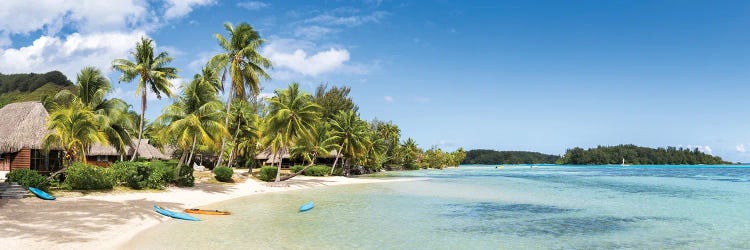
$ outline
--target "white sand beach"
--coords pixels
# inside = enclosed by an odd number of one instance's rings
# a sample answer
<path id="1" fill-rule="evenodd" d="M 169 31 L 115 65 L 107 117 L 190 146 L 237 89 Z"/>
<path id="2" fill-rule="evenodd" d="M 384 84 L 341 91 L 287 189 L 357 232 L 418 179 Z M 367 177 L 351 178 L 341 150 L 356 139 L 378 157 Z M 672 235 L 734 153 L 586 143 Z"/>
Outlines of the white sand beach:
<path id="1" fill-rule="evenodd" d="M 155 213 L 152 208 L 154 204 L 173 210 L 192 208 L 240 197 L 269 192 L 278 192 L 326 186 L 412 180 L 403 178 L 393 179 L 351 178 L 341 177 L 315 177 L 299 176 L 284 183 L 284 187 L 269 187 L 265 183 L 252 179 L 236 184 L 215 184 L 197 183 L 195 187 L 189 188 L 171 187 L 162 192 L 137 192 L 90 194 L 77 197 L 63 197 L 53 201 L 46 201 L 34 198 L 29 198 L 18 200 L 0 200 L 0 241 L 3 249 L 112 249 L 124 244 L 138 233 L 163 221 L 172 219 Z"/>

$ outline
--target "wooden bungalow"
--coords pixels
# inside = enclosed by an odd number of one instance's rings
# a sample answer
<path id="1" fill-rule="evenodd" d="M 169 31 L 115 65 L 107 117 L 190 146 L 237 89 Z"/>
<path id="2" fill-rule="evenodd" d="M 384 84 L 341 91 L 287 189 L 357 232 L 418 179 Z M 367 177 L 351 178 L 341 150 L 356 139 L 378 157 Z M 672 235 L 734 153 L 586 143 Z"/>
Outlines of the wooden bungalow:
<path id="1" fill-rule="evenodd" d="M 268 149 L 262 151 L 255 156 L 255 160 L 260 165 L 277 165 L 281 159 L 282 169 L 287 169 L 294 165 L 301 165 L 306 164 L 302 159 L 298 159 L 292 158 L 288 152 L 284 152 L 284 154 L 279 157 L 277 155 L 273 154 L 271 148 L 266 148 Z M 318 156 L 315 161 L 316 164 L 332 165 L 336 156 L 336 150 L 332 150 L 329 155 Z"/>
<path id="2" fill-rule="evenodd" d="M 53 132 L 47 129 L 48 113 L 44 106 L 39 102 L 23 102 L 19 103 L 12 103 L 0 108 L 0 171 L 7 171 L 24 168 L 35 170 L 46 173 L 60 169 L 62 165 L 62 152 L 58 150 L 49 150 L 49 152 L 44 152 L 42 143 L 45 136 Z"/>
<path id="3" fill-rule="evenodd" d="M 133 139 L 130 144 L 126 146 L 125 150 L 127 154 L 123 156 L 113 147 L 109 145 L 96 144 L 92 145 L 87 153 L 87 162 L 92 165 L 103 166 L 107 166 L 119 160 L 129 160 L 133 153 L 138 141 L 137 139 Z M 143 139 L 138 149 L 137 157 L 152 160 L 167 160 L 171 158 L 164 154 L 158 149 L 149 143 L 149 139 Z"/>

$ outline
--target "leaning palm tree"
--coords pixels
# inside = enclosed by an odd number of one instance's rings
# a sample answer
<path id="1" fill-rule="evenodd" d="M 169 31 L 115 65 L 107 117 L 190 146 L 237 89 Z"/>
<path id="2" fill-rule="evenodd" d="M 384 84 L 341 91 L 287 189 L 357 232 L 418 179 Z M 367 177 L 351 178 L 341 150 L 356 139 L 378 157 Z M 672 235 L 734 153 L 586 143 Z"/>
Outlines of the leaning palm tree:
<path id="1" fill-rule="evenodd" d="M 264 42 L 257 31 L 250 25 L 246 23 L 241 23 L 234 28 L 230 22 L 223 25 L 230 35 L 229 40 L 220 34 L 214 34 L 220 45 L 224 50 L 224 52 L 216 55 L 210 59 L 209 64 L 218 70 L 222 70 L 222 83 L 228 71 L 231 81 L 226 109 L 227 113 L 225 121 L 225 126 L 229 126 L 229 113 L 232 109 L 231 108 L 233 98 L 246 99 L 246 92 L 250 92 L 253 96 L 257 96 L 260 91 L 260 83 L 261 79 L 269 80 L 270 76 L 264 70 L 271 68 L 272 64 L 270 60 L 262 56 L 258 51 L 261 46 Z M 226 140 L 222 139 L 217 165 L 221 165 Z"/>
<path id="2" fill-rule="evenodd" d="M 160 99 L 162 93 L 168 97 L 172 97 L 173 94 L 171 90 L 172 84 L 169 80 L 177 77 L 177 69 L 167 65 L 174 59 L 166 52 L 162 52 L 155 56 L 154 49 L 153 40 L 144 37 L 136 45 L 135 51 L 130 52 L 135 61 L 124 59 L 115 59 L 112 66 L 114 70 L 121 71 L 122 75 L 119 79 L 120 82 L 130 82 L 139 77 L 136 93 L 141 95 L 141 111 L 138 132 L 138 140 L 131 161 L 135 160 L 141 141 L 144 128 L 144 117 L 147 104 L 147 94 L 149 90 L 155 94 Z"/>
<path id="3" fill-rule="evenodd" d="M 43 138 L 43 146 L 46 151 L 52 148 L 61 148 L 68 163 L 75 161 L 81 161 L 86 164 L 86 150 L 94 143 L 107 143 L 107 139 L 104 133 L 97 129 L 99 128 L 96 122 L 94 113 L 79 100 L 71 102 L 69 106 L 55 109 L 50 115 L 47 128 L 54 131 Z M 53 176 L 66 170 L 69 164 L 65 164 L 64 168 L 53 174 Z"/>
<path id="4" fill-rule="evenodd" d="M 314 165 L 317 157 L 321 155 L 329 155 L 334 150 L 340 150 L 340 146 L 336 143 L 339 141 L 339 137 L 330 132 L 330 125 L 321 122 L 316 125 L 313 131 L 313 137 L 309 140 L 302 140 L 293 147 L 291 151 L 293 156 L 300 156 L 310 163 L 299 171 L 290 175 L 283 177 L 280 181 L 284 181 L 292 178 L 302 173 L 310 167 Z"/>
<path id="5" fill-rule="evenodd" d="M 292 83 L 287 89 L 281 90 L 276 90 L 276 95 L 269 100 L 269 113 L 267 119 L 266 130 L 264 134 L 267 139 L 266 145 L 270 146 L 273 155 L 279 157 L 289 150 L 294 144 L 300 140 L 312 140 L 313 136 L 311 132 L 317 122 L 319 122 L 321 115 L 321 107 L 314 103 L 310 94 L 300 91 L 298 83 Z M 275 181 L 280 181 L 281 164 L 282 160 L 279 158 L 277 175 Z"/>
<path id="6" fill-rule="evenodd" d="M 340 111 L 335 116 L 331 123 L 334 134 L 339 137 L 339 143 L 341 150 L 341 154 L 348 162 L 366 153 L 367 149 L 370 144 L 369 137 L 369 130 L 367 122 L 361 120 L 353 110 L 347 111 Z M 339 155 L 338 153 L 335 162 L 330 174 L 334 173 L 336 162 L 338 163 Z M 342 161 L 342 166 L 348 165 Z"/>
<path id="7" fill-rule="evenodd" d="M 110 144 L 122 155 L 126 154 L 125 149 L 126 145 L 130 143 L 130 134 L 127 132 L 134 129 L 134 120 L 128 115 L 129 107 L 125 101 L 117 98 L 107 99 L 106 95 L 111 92 L 111 86 L 109 81 L 102 73 L 99 69 L 92 67 L 85 67 L 77 76 L 77 80 L 75 84 L 77 91 L 75 94 L 69 90 L 65 89 L 57 93 L 54 98 L 55 102 L 51 110 L 55 109 L 62 106 L 68 106 L 73 101 L 78 100 L 85 106 L 94 113 L 94 118 L 99 126 L 99 130 L 104 132 Z"/>

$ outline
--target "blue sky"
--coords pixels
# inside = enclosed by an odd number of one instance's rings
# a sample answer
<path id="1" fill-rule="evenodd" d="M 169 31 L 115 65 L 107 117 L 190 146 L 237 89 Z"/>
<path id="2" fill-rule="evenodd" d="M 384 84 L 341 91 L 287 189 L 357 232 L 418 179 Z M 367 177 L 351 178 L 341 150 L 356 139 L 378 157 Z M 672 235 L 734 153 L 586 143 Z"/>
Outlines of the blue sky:
<path id="1" fill-rule="evenodd" d="M 266 95 L 295 81 L 311 92 L 317 84 L 348 85 L 364 119 L 391 120 L 400 126 L 404 135 L 416 139 L 422 148 L 434 145 L 451 150 L 459 146 L 469 149 L 528 150 L 561 155 L 567 148 L 630 143 L 647 146 L 674 146 L 695 147 L 728 160 L 750 162 L 750 114 L 748 110 L 750 83 L 750 1 L 435 1 L 396 2 L 392 1 L 244 1 L 180 0 L 158 1 L 127 0 L 123 1 L 42 2 L 31 5 L 21 1 L 1 1 L 0 7 L 0 73 L 62 71 L 72 78 L 81 67 L 91 65 L 108 70 L 112 59 L 125 57 L 140 35 L 154 38 L 159 50 L 170 51 L 183 79 L 190 79 L 210 56 L 220 51 L 212 34 L 223 33 L 223 22 L 250 22 L 267 41 L 262 53 L 274 61 L 273 80 L 262 84 Z M 116 89 L 112 96 L 121 97 L 138 106 L 133 83 L 116 83 L 118 74 L 110 72 Z M 154 118 L 169 100 L 152 100 L 146 116 Z"/>

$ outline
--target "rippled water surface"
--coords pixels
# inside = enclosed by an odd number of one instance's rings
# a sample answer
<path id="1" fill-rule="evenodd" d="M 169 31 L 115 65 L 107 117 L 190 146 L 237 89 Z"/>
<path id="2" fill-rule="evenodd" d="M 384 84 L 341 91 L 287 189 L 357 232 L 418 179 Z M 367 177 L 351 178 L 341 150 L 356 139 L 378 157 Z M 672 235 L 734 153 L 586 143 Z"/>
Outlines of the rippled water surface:
<path id="1" fill-rule="evenodd" d="M 201 222 L 169 221 L 138 235 L 126 248 L 151 249 L 177 248 L 224 249 L 444 249 L 633 248 L 643 249 L 664 248 L 750 248 L 750 168 L 718 166 L 585 166 L 508 166 L 502 167 L 468 165 L 457 169 L 392 172 L 376 178 L 426 177 L 417 181 L 326 187 L 282 193 L 271 193 L 247 197 L 211 205 L 203 208 L 232 210 L 233 216 L 203 216 Z M 317 205 L 311 212 L 297 213 L 298 207 L 311 199 Z"/>

